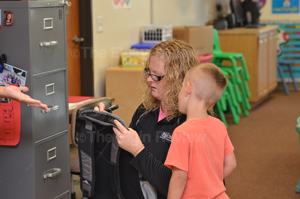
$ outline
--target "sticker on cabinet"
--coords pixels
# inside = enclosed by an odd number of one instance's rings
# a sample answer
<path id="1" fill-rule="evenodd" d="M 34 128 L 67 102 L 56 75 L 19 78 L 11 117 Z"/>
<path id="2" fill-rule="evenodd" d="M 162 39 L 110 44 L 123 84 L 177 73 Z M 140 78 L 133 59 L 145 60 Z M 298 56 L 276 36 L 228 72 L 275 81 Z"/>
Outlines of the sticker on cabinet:
<path id="1" fill-rule="evenodd" d="M 13 26 L 13 12 L 9 11 L 4 11 L 4 17 L 3 26 Z"/>

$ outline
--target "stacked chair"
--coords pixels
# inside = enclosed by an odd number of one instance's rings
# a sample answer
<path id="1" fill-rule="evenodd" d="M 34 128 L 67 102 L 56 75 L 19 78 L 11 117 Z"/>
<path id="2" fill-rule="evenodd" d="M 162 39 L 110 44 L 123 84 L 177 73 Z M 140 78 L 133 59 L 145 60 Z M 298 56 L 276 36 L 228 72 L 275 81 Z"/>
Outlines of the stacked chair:
<path id="1" fill-rule="evenodd" d="M 234 123 L 238 124 L 240 120 L 239 114 L 243 113 L 246 117 L 249 116 L 249 111 L 251 108 L 250 104 L 248 100 L 251 96 L 247 83 L 250 79 L 245 60 L 242 53 L 237 53 L 223 52 L 220 47 L 217 29 L 214 29 L 213 36 L 213 54 L 212 63 L 216 64 L 222 71 L 228 80 L 228 85 L 220 100 L 216 104 L 216 110 L 219 114 L 221 119 L 228 128 L 227 123 L 224 115 L 224 111 L 227 111 L 228 106 L 232 115 Z M 230 65 L 223 65 L 224 61 L 230 62 Z M 240 62 L 242 66 L 238 66 L 236 61 Z"/>

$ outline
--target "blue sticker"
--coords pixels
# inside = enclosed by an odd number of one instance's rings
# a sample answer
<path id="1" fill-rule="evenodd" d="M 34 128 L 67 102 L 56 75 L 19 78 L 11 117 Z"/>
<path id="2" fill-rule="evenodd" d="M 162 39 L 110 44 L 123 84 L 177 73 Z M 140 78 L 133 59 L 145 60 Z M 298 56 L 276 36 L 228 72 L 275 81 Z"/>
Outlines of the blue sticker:
<path id="1" fill-rule="evenodd" d="M 272 0 L 272 13 L 275 14 L 284 14 L 291 13 L 289 14 L 299 13 L 299 0 Z"/>

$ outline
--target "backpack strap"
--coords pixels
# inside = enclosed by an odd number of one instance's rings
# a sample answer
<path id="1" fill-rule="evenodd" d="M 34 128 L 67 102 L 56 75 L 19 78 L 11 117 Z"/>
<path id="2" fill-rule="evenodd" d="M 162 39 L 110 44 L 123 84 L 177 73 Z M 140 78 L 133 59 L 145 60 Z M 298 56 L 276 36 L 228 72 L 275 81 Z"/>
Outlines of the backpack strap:
<path id="1" fill-rule="evenodd" d="M 91 121 L 86 120 L 85 123 L 84 128 L 80 130 L 80 132 L 78 135 L 78 144 L 79 154 L 80 170 L 81 184 L 81 188 L 83 193 L 83 197 L 84 197 L 88 198 L 93 196 L 95 180 L 95 166 L 94 153 L 94 149 L 95 131 L 93 131 L 93 125 Z"/>

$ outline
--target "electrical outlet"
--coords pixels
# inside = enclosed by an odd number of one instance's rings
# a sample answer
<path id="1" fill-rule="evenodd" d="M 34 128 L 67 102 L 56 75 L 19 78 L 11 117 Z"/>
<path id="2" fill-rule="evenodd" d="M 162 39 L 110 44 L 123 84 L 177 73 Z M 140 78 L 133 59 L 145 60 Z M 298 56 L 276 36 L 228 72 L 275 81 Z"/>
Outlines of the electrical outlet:
<path id="1" fill-rule="evenodd" d="M 97 25 L 96 28 L 97 26 L 97 31 L 98 33 L 103 32 L 103 16 L 98 16 L 96 22 L 97 20 Z"/>

